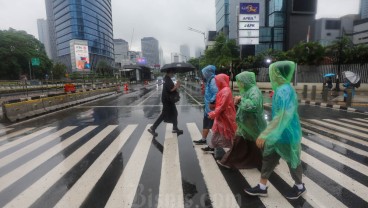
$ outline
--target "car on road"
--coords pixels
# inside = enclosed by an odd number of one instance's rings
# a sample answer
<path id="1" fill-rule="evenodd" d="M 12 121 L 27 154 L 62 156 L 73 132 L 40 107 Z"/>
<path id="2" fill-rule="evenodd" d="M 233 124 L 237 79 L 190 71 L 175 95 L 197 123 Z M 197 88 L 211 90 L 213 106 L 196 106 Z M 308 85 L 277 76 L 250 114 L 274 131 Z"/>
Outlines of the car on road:
<path id="1" fill-rule="evenodd" d="M 156 80 L 156 84 L 159 85 L 163 84 L 163 77 L 162 76 L 158 76 Z"/>

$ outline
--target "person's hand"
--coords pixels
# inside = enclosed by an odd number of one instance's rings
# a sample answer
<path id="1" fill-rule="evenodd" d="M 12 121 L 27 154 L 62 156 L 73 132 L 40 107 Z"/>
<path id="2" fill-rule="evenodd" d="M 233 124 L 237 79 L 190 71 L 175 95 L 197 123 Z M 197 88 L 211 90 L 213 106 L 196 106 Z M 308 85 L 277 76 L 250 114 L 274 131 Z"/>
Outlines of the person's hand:
<path id="1" fill-rule="evenodd" d="M 176 88 L 179 88 L 180 86 L 180 82 L 177 82 L 176 84 Z"/>
<path id="2" fill-rule="evenodd" d="M 259 149 L 263 149 L 265 141 L 265 140 L 261 138 L 257 138 L 256 143 L 256 144 Z"/>
<path id="3" fill-rule="evenodd" d="M 241 100 L 241 96 L 235 96 L 234 99 L 234 103 L 235 105 L 239 104 L 239 103 Z"/>
<path id="4" fill-rule="evenodd" d="M 211 112 L 209 113 L 208 114 L 208 118 L 213 119 L 214 119 L 214 114 L 215 113 Z"/>

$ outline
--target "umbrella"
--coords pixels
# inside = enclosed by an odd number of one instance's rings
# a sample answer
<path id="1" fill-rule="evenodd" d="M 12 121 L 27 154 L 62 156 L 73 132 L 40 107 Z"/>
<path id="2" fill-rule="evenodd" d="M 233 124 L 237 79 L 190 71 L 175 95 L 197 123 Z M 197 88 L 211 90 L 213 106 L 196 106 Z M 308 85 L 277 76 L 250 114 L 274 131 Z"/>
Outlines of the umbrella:
<path id="1" fill-rule="evenodd" d="M 360 80 L 360 76 L 359 75 L 354 73 L 355 72 L 348 71 L 344 71 L 343 74 L 344 78 L 346 78 L 349 82 L 353 84 L 357 84 Z"/>
<path id="2" fill-rule="evenodd" d="M 167 72 L 169 70 L 173 70 L 175 74 L 176 73 L 183 73 L 195 70 L 195 68 L 192 64 L 188 63 L 173 63 L 169 64 L 165 64 L 161 69 L 161 72 Z"/>
<path id="3" fill-rule="evenodd" d="M 331 77 L 336 75 L 332 73 L 327 73 L 329 74 L 325 74 L 324 77 Z"/>

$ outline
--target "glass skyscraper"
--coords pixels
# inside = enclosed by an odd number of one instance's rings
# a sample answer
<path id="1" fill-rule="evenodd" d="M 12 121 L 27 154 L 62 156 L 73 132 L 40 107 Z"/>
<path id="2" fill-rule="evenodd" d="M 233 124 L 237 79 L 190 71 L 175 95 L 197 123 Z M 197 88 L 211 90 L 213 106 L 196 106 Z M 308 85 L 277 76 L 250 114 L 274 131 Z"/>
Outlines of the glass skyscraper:
<path id="1" fill-rule="evenodd" d="M 114 61 L 113 30 L 112 19 L 111 0 L 45 0 L 50 33 L 51 45 L 53 52 L 53 59 L 66 65 L 70 69 L 72 68 L 71 57 L 71 47 L 70 42 L 73 40 L 83 40 L 87 41 L 90 61 L 92 67 L 95 67 L 100 61 L 104 61 L 113 67 Z"/>
<path id="2" fill-rule="evenodd" d="M 222 32 L 227 38 L 229 35 L 229 0 L 216 0 L 216 30 L 218 33 Z"/>

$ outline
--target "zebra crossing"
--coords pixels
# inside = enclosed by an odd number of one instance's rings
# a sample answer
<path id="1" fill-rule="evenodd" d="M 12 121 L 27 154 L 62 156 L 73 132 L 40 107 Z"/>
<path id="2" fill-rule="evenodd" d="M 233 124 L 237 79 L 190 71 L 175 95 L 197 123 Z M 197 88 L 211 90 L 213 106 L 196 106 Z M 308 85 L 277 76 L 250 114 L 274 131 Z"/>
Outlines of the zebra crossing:
<path id="1" fill-rule="evenodd" d="M 186 123 L 183 135 L 178 136 L 171 132 L 172 124 L 164 126 L 162 158 L 162 162 L 158 164 L 160 171 L 158 192 L 150 196 L 137 196 L 144 183 L 142 183 L 143 173 L 150 156 L 150 149 L 154 142 L 152 137 L 147 131 L 151 124 L 132 124 L 99 126 L 95 125 L 34 128 L 30 127 L 22 129 L 3 129 L 4 134 L 0 137 L 0 207 L 88 207 L 89 200 L 99 198 L 101 194 L 96 190 L 96 186 L 113 166 L 113 162 L 130 141 L 136 141 L 129 158 L 111 189 L 107 191 L 107 197 L 101 197 L 103 207 L 204 207 L 206 203 L 213 207 L 245 207 L 248 202 L 256 201 L 266 207 L 293 207 L 301 205 L 315 207 L 368 207 L 368 118 L 343 118 L 339 119 L 306 119 L 301 121 L 303 134 L 301 159 L 304 171 L 303 180 L 308 192 L 295 202 L 283 197 L 284 190 L 294 185 L 287 164 L 281 160 L 268 184 L 269 197 L 247 197 L 242 191 L 235 191 L 225 170 L 218 166 L 212 154 L 204 154 L 199 146 L 181 146 L 180 139 L 196 140 L 201 137 L 200 127 L 195 123 Z M 207 191 L 196 194 L 207 196 L 210 201 L 196 201 L 192 203 L 187 202 L 182 166 L 182 162 L 199 164 L 200 172 L 197 177 L 202 177 Z M 260 170 L 255 169 L 234 170 L 247 185 L 254 186 L 259 182 Z M 190 154 L 196 155 L 193 160 L 186 161 L 185 155 L 179 153 L 181 148 L 187 148 Z M 136 204 L 138 197 L 146 197 L 140 205 Z"/>

